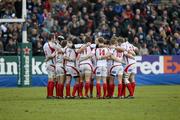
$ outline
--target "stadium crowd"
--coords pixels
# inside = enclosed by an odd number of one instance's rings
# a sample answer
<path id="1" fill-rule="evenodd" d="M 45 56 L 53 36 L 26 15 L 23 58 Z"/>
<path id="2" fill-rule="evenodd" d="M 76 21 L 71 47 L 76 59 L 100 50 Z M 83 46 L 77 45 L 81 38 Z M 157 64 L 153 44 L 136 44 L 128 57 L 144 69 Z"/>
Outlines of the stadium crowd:
<path id="1" fill-rule="evenodd" d="M 172 0 L 171 4 L 160 4 L 160 0 L 133 0 L 133 2 L 130 2 L 127 0 L 123 4 L 119 3 L 114 0 L 89 0 L 73 0 L 61 2 L 59 0 L 55 0 L 52 2 L 49 0 L 27 0 L 27 21 L 28 41 L 32 42 L 33 48 L 33 55 L 43 55 L 43 44 L 47 41 L 49 33 L 57 33 L 58 35 L 62 35 L 66 38 L 71 37 L 78 40 L 79 43 L 84 43 L 86 37 L 90 37 L 93 43 L 96 37 L 101 36 L 105 38 L 108 43 L 112 37 L 122 37 L 127 39 L 137 47 L 140 49 L 139 55 L 180 55 L 180 25 L 179 27 L 180 19 L 180 4 L 176 0 Z M 2 54 L 5 52 L 12 52 L 17 51 L 17 46 L 18 42 L 22 42 L 22 32 L 23 24 L 19 23 L 0 23 L 0 53 Z M 0 3 L 0 18 L 22 18 L 22 4 L 21 0 L 7 0 L 9 1 L 2 0 Z"/>

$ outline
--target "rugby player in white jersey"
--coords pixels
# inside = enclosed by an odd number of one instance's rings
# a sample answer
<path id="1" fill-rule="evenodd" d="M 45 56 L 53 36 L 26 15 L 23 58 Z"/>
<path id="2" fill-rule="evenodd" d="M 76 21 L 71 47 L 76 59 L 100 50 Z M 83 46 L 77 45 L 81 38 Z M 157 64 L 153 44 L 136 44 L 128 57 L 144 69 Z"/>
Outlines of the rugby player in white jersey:
<path id="1" fill-rule="evenodd" d="M 67 41 L 67 47 L 65 49 L 64 58 L 65 62 L 66 76 L 66 98 L 70 98 L 71 97 L 70 90 L 70 83 L 72 78 L 78 78 L 79 76 L 79 72 L 77 68 L 76 69 L 76 64 L 77 54 L 75 50 L 74 43 L 73 45 L 72 39 L 71 39 Z M 80 85 L 79 87 L 81 87 Z"/>
<path id="2" fill-rule="evenodd" d="M 123 96 L 122 93 L 122 85 L 123 69 L 123 64 L 122 66 L 123 60 L 123 51 L 125 50 L 119 51 L 115 49 L 113 49 L 111 57 L 112 61 L 112 65 L 110 69 L 110 74 L 112 75 L 114 79 L 111 81 L 114 83 L 116 76 L 118 79 L 118 98 L 121 98 Z M 111 41 L 112 45 L 111 47 L 115 47 L 119 45 L 118 44 L 117 39 L 115 39 Z M 113 92 L 113 88 L 114 89 L 112 84 L 110 84 L 110 91 Z M 112 97 L 113 93 L 109 94 L 112 95 L 109 97 Z"/>
<path id="3" fill-rule="evenodd" d="M 64 76 L 66 73 L 63 62 L 64 58 L 63 59 L 64 51 L 60 43 L 60 41 L 61 43 L 63 39 L 64 41 L 64 37 L 62 36 L 58 36 L 58 39 L 56 41 L 56 52 L 57 50 L 56 55 L 56 65 L 55 63 L 56 67 L 56 82 L 57 80 L 56 87 L 56 95 L 58 99 L 63 98 L 64 82 L 64 77 L 66 76 Z"/>
<path id="4" fill-rule="evenodd" d="M 56 46 L 54 38 L 54 34 L 50 34 L 48 40 L 49 41 L 45 43 L 43 47 L 43 49 L 45 54 L 46 70 L 48 74 L 48 78 L 47 91 L 47 99 L 51 99 L 54 98 L 53 94 L 55 83 L 54 84 L 55 80 L 55 71 L 56 73 L 55 64 L 56 48 Z"/>
<path id="5" fill-rule="evenodd" d="M 109 57 L 108 61 L 106 62 L 108 62 L 107 65 L 108 72 L 107 81 L 107 87 L 108 95 L 106 95 L 110 98 L 114 96 L 114 90 L 115 88 L 114 79 L 110 72 L 111 66 L 112 68 L 113 60 Z M 110 43 L 110 44 L 111 45 L 107 46 L 111 54 L 113 54 L 114 49 L 115 51 L 114 47 L 115 47 L 117 43 L 116 39 L 118 39 L 116 37 L 112 37 Z"/>
<path id="6" fill-rule="evenodd" d="M 121 47 L 125 49 L 124 54 L 125 54 L 124 57 L 124 61 L 126 65 L 124 68 L 124 82 L 129 91 L 129 96 L 126 97 L 129 98 L 134 98 L 135 82 L 134 75 L 135 77 L 135 67 L 136 61 L 134 57 L 130 57 L 127 55 L 131 55 L 133 56 L 137 55 L 135 53 L 135 51 L 138 51 L 138 48 L 131 44 L 127 41 L 123 43 L 122 42 Z"/>
<path id="7" fill-rule="evenodd" d="M 126 56 L 125 55 L 124 60 L 126 64 L 126 66 L 124 70 L 124 75 L 125 73 L 124 77 L 125 79 L 128 78 L 130 83 L 131 83 L 132 90 L 132 94 L 134 97 L 135 85 L 136 87 L 135 78 L 135 73 L 136 75 L 135 70 L 136 60 L 131 58 L 129 58 Z M 138 48 L 136 47 L 132 44 L 127 41 L 121 44 L 122 49 L 123 48 L 129 53 L 134 56 L 136 55 L 136 52 L 138 52 Z M 130 94 L 129 96 L 131 96 Z"/>
<path id="8" fill-rule="evenodd" d="M 103 98 L 106 98 L 107 96 L 107 78 L 106 80 L 107 74 L 107 60 L 111 55 L 111 54 L 106 46 L 105 48 L 104 45 L 104 38 L 100 37 L 99 39 L 98 37 L 98 43 L 99 41 L 98 48 L 96 48 L 95 52 L 96 60 L 97 58 L 97 63 L 95 71 L 96 77 L 96 84 L 97 94 L 97 98 L 101 98 L 101 86 L 100 81 L 103 80 Z"/>
<path id="9" fill-rule="evenodd" d="M 92 60 L 93 54 L 91 48 L 90 44 L 91 45 L 90 41 L 91 43 L 91 39 L 90 38 L 86 38 L 85 42 L 87 43 L 83 45 L 77 50 L 78 56 L 78 65 L 80 73 L 80 83 L 84 81 L 85 81 L 85 87 L 84 85 L 85 91 L 84 98 L 88 98 L 89 97 L 88 93 L 90 89 L 90 85 L 93 71 Z"/>

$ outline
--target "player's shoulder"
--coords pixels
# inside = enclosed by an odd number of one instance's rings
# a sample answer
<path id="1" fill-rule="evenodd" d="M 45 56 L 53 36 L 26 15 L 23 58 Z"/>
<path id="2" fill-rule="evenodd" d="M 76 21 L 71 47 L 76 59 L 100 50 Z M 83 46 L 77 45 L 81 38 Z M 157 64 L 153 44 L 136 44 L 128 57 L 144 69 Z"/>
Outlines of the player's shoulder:
<path id="1" fill-rule="evenodd" d="M 44 49 L 48 47 L 48 42 L 44 43 L 43 47 Z"/>

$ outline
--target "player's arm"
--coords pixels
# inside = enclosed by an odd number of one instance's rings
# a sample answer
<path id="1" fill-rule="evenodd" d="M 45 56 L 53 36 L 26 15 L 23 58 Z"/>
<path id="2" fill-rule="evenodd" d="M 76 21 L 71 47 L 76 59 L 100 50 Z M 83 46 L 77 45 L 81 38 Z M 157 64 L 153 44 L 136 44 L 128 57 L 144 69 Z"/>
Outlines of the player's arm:
<path id="1" fill-rule="evenodd" d="M 52 59 L 56 56 L 56 51 L 54 51 L 51 55 L 47 56 L 46 55 L 45 62 L 46 62 Z"/>
<path id="2" fill-rule="evenodd" d="M 135 60 L 135 59 L 134 55 L 130 54 L 130 53 L 126 51 L 125 50 L 124 55 L 131 59 Z"/>
<path id="3" fill-rule="evenodd" d="M 74 59 L 73 59 L 65 55 L 63 57 L 64 60 L 72 62 L 76 60 Z"/>
<path id="4" fill-rule="evenodd" d="M 84 51 L 87 47 L 91 45 L 91 43 L 89 41 L 88 43 L 84 45 L 81 47 L 79 48 L 81 49 L 79 49 L 75 52 L 79 53 Z"/>
<path id="5" fill-rule="evenodd" d="M 83 57 L 80 57 L 79 60 L 81 62 L 88 59 L 93 57 L 93 56 L 92 52 L 91 54 L 89 54 Z"/>
<path id="6" fill-rule="evenodd" d="M 105 55 L 97 57 L 98 60 L 108 59 L 111 55 L 111 53 L 109 52 Z"/>
<path id="7" fill-rule="evenodd" d="M 130 50 L 129 49 L 128 53 L 134 56 L 137 54 L 133 51 L 131 50 Z"/>
<path id="8" fill-rule="evenodd" d="M 139 49 L 137 47 L 133 46 L 133 50 L 129 50 L 128 53 L 134 56 L 136 55 L 137 52 L 138 54 Z"/>
<path id="9" fill-rule="evenodd" d="M 124 48 L 120 47 L 115 47 L 115 51 L 116 50 L 119 52 L 124 52 L 126 50 Z"/>
<path id="10" fill-rule="evenodd" d="M 110 59 L 116 61 L 117 62 L 125 64 L 124 63 L 124 62 L 117 57 L 113 55 L 112 54 L 110 58 L 112 58 Z"/>

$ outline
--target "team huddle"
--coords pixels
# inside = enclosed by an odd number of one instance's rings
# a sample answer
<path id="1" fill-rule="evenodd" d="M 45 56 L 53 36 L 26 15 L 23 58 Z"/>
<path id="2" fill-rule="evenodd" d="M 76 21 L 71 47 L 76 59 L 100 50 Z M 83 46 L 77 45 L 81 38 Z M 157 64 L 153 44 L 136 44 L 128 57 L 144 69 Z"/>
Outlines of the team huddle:
<path id="1" fill-rule="evenodd" d="M 95 44 L 91 44 L 90 39 L 86 39 L 84 44 L 77 44 L 76 40 L 70 38 L 65 41 L 63 36 L 59 36 L 56 40 L 54 33 L 49 36 L 48 42 L 45 43 L 43 47 L 45 55 L 45 59 L 48 76 L 47 94 L 47 98 L 50 99 L 55 98 L 59 99 L 66 98 L 93 98 L 93 92 L 94 80 L 96 80 L 96 96 L 98 99 L 103 98 L 113 98 L 115 97 L 120 99 L 127 98 L 134 98 L 135 82 L 135 64 L 136 62 L 134 57 L 138 49 L 127 41 L 122 42 L 120 38 L 115 38 L 111 40 L 110 44 L 106 42 L 104 38 L 100 37 L 95 40 Z M 115 80 L 118 80 L 118 87 L 117 96 L 115 96 Z M 73 87 L 72 92 L 70 86 L 72 79 L 75 79 L 75 83 Z M 54 87 L 56 91 L 56 95 L 54 97 Z M 129 95 L 126 95 L 126 88 L 127 88 Z M 64 87 L 67 90 L 64 96 Z"/>

